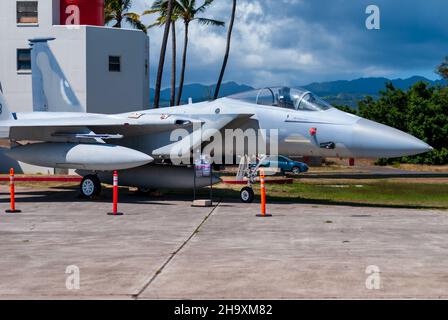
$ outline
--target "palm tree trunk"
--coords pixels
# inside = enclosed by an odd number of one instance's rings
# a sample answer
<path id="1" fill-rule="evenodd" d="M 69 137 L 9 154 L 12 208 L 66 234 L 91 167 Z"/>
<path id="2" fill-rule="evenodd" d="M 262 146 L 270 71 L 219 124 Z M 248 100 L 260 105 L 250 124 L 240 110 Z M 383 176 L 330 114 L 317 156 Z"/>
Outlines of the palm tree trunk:
<path id="1" fill-rule="evenodd" d="M 176 105 L 180 106 L 181 101 L 183 88 L 185 76 L 186 61 L 187 55 L 188 43 L 189 23 L 190 22 L 186 22 L 185 25 L 185 32 L 184 45 L 183 52 L 182 65 L 180 79 L 179 87 Z"/>
<path id="2" fill-rule="evenodd" d="M 171 87 L 170 106 L 174 106 L 176 101 L 175 102 L 176 94 L 176 73 L 177 53 L 176 32 L 175 21 L 173 21 L 172 24 L 172 28 L 171 32 L 172 38 L 172 68 Z"/>
<path id="3" fill-rule="evenodd" d="M 218 82 L 216 86 L 214 97 L 215 100 L 218 99 L 221 85 L 223 80 L 228 61 L 229 56 L 230 52 L 231 41 L 233 29 L 235 18 L 236 13 L 237 1 L 233 0 L 233 6 L 231 20 L 229 27 L 227 38 L 227 44 L 226 51 L 221 71 Z"/>
<path id="4" fill-rule="evenodd" d="M 159 108 L 160 100 L 161 87 L 162 83 L 163 72 L 165 60 L 166 51 L 170 29 L 171 23 L 171 18 L 173 10 L 173 0 L 168 0 L 168 4 L 166 21 L 164 33 L 159 61 L 156 85 L 155 90 L 154 104 L 154 108 Z"/>
<path id="5" fill-rule="evenodd" d="M 115 23 L 114 28 L 121 28 L 122 26 L 122 19 L 121 15 L 118 15 L 116 19 L 116 25 Z"/>
<path id="6" fill-rule="evenodd" d="M 114 26 L 116 28 L 120 28 L 121 30 L 122 26 L 123 14 L 124 14 L 122 5 L 120 7 L 116 9 L 115 15 L 116 23 Z"/>

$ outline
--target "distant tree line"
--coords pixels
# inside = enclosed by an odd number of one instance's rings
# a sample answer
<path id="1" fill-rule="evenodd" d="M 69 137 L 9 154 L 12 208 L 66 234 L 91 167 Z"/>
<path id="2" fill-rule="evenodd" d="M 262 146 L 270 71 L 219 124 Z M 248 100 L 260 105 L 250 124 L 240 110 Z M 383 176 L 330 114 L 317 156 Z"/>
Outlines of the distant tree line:
<path id="1" fill-rule="evenodd" d="M 369 96 L 358 102 L 359 110 L 354 110 L 347 106 L 338 106 L 339 109 L 356 114 L 364 118 L 372 120 L 398 129 L 408 133 L 424 141 L 434 147 L 434 151 L 420 155 L 395 159 L 381 159 L 378 163 L 383 165 L 400 162 L 401 163 L 430 164 L 439 165 L 448 164 L 448 86 L 431 86 L 424 82 L 418 82 L 407 91 L 395 88 L 392 83 L 387 83 L 385 90 L 381 91 L 379 99 L 375 100 Z M 444 76 L 440 73 L 446 80 L 448 77 L 448 73 Z M 447 72 L 445 60 L 444 71 Z"/>

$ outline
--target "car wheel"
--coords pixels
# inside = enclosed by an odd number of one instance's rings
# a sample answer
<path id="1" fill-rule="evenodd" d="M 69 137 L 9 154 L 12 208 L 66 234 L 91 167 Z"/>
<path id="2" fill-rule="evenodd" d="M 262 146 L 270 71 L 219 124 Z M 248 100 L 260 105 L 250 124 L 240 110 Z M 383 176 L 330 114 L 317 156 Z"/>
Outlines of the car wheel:
<path id="1" fill-rule="evenodd" d="M 295 174 L 300 174 L 301 172 L 300 168 L 296 166 L 292 168 L 292 172 Z"/>
<path id="2" fill-rule="evenodd" d="M 83 178 L 83 179 L 80 185 L 80 192 L 83 197 L 87 198 L 91 198 L 95 196 L 98 196 L 101 192 L 101 183 L 99 179 L 96 175 L 88 175 Z"/>
<path id="3" fill-rule="evenodd" d="M 251 203 L 254 201 L 254 197 L 255 197 L 253 189 L 249 187 L 246 187 L 241 190 L 240 195 L 241 201 L 244 203 Z"/>

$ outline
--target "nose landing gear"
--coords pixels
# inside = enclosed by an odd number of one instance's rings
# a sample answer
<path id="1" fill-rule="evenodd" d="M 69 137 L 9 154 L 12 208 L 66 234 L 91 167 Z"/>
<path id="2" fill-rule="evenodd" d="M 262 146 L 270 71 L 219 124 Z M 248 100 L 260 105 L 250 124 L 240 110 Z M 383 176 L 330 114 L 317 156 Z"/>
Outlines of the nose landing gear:
<path id="1" fill-rule="evenodd" d="M 258 175 L 258 171 L 262 162 L 266 159 L 266 156 L 261 157 L 253 162 L 252 162 L 250 156 L 246 155 L 241 158 L 236 179 L 238 181 L 242 181 L 247 178 L 247 186 L 241 189 L 240 194 L 240 200 L 244 203 L 253 203 L 255 196 L 252 185 L 255 184 L 257 175 Z"/>
<path id="2" fill-rule="evenodd" d="M 244 187 L 240 192 L 240 198 L 243 203 L 252 203 L 254 200 L 255 195 L 253 190 L 252 187 Z"/>

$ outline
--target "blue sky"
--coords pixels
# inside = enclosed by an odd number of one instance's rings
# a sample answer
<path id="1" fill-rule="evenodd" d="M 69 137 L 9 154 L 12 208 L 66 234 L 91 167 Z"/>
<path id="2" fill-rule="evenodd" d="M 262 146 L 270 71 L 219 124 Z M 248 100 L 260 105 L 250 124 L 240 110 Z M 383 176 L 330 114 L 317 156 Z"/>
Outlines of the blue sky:
<path id="1" fill-rule="evenodd" d="M 392 78 L 403 78 L 419 74 L 436 80 L 435 68 L 448 53 L 448 0 L 442 0 L 294 0 L 238 0 L 239 4 L 231 54 L 225 79 L 260 87 L 270 85 L 301 85 L 316 81 L 347 80 L 363 77 L 382 76 Z M 207 27 L 192 23 L 186 83 L 198 83 L 211 84 L 216 82 L 222 61 L 227 28 Z M 151 84 L 153 87 L 163 29 L 156 28 L 149 31 L 151 42 Z M 216 0 L 215 5 L 206 13 L 206 17 L 228 21 L 231 13 L 231 0 Z M 364 24 L 368 16 L 365 12 L 367 5 L 376 4 L 381 10 L 381 30 L 368 30 Z M 138 13 L 151 5 L 153 0 L 134 0 L 133 10 Z M 171 54 L 168 50 L 164 86 L 169 85 Z M 183 37 L 183 26 L 179 24 L 177 32 L 180 48 Z M 154 18 L 145 16 L 144 21 L 149 24 Z"/>

